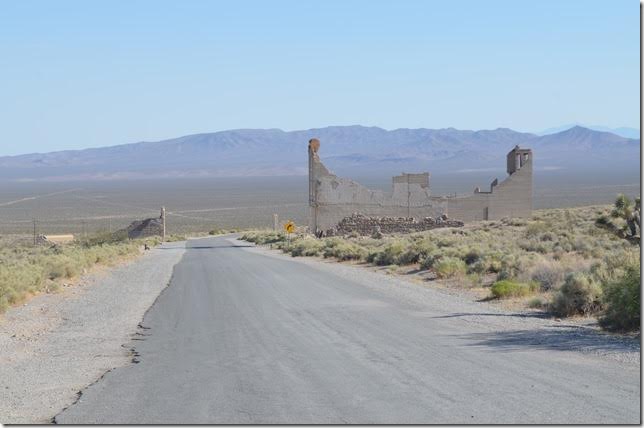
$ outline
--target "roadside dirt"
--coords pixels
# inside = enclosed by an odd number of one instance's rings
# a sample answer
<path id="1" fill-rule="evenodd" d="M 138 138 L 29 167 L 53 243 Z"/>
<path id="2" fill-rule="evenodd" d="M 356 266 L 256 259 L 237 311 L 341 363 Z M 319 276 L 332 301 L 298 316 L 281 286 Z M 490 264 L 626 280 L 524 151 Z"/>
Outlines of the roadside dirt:
<path id="1" fill-rule="evenodd" d="M 58 293 L 37 295 L 21 306 L 11 308 L 5 313 L 0 322 L 0 424 L 38 424 L 50 422 L 52 417 L 78 398 L 77 392 L 98 379 L 107 371 L 129 363 L 132 357 L 129 350 L 121 346 L 131 340 L 142 317 L 171 278 L 173 267 L 181 258 L 184 252 L 184 242 L 166 244 L 148 252 L 138 258 L 123 262 L 111 268 L 101 268 L 81 277 L 72 285 L 65 287 Z"/>

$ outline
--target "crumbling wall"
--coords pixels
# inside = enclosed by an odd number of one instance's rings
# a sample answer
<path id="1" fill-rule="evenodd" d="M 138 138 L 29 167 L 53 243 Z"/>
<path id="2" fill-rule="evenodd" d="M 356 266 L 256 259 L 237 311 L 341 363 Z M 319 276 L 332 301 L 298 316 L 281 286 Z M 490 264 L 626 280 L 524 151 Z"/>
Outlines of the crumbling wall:
<path id="1" fill-rule="evenodd" d="M 491 185 L 489 191 L 476 190 L 472 195 L 456 197 L 432 196 L 430 192 L 429 173 L 415 174 L 403 174 L 392 178 L 392 192 L 388 193 L 378 190 L 371 190 L 352 180 L 338 177 L 329 171 L 319 159 L 318 151 L 320 147 L 320 140 L 312 139 L 309 143 L 309 203 L 311 210 L 309 230 L 313 232 L 324 231 L 335 228 L 342 220 L 358 213 L 368 217 L 412 218 L 419 219 L 447 216 L 451 219 L 463 221 L 493 220 L 505 217 L 529 217 L 532 212 L 532 150 L 516 147 L 507 155 L 507 169 L 509 176 L 499 184 L 497 179 Z"/>
<path id="2" fill-rule="evenodd" d="M 489 191 L 485 192 L 476 191 L 473 195 L 451 198 L 447 198 L 447 213 L 450 217 L 468 222 L 482 220 L 498 220 L 505 217 L 513 218 L 518 217 L 526 218 L 532 216 L 533 176 L 532 152 L 528 149 L 522 149 L 517 146 L 508 153 L 507 167 L 508 177 L 500 183 L 496 179 L 492 184 Z"/>
<path id="3" fill-rule="evenodd" d="M 352 180 L 338 177 L 329 171 L 320 160 L 317 153 L 319 146 L 319 141 L 313 138 L 309 145 L 310 199 L 311 211 L 309 229 L 313 231 L 325 231 L 334 227 L 343 219 L 350 216 L 356 212 L 367 216 L 378 217 L 408 217 L 419 218 L 432 217 L 436 218 L 446 213 L 447 209 L 447 201 L 443 198 L 435 198 L 431 196 L 429 186 L 429 174 L 405 174 L 392 178 L 392 193 L 386 193 L 380 190 L 372 190 Z"/>

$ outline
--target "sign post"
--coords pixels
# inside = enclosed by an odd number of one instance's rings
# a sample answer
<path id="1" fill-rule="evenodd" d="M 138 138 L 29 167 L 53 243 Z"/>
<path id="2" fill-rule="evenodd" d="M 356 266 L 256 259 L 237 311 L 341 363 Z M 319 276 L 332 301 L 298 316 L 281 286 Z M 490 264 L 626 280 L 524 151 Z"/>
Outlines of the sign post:
<path id="1" fill-rule="evenodd" d="M 290 245 L 290 238 L 291 234 L 295 232 L 295 225 L 293 221 L 291 220 L 290 220 L 285 223 L 284 228 L 287 234 L 287 243 L 289 247 Z"/>

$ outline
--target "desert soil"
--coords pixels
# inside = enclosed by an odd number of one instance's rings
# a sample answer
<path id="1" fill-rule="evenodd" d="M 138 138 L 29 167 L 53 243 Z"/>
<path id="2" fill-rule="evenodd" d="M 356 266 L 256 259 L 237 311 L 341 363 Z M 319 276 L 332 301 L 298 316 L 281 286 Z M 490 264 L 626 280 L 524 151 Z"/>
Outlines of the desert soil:
<path id="1" fill-rule="evenodd" d="M 130 363 L 133 357 L 131 351 L 122 346 L 137 334 L 137 326 L 158 295 L 169 283 L 174 265 L 180 260 L 184 252 L 184 242 L 175 242 L 153 249 L 141 257 L 111 269 L 105 269 L 83 276 L 75 286 L 65 287 L 60 293 L 38 295 L 20 307 L 12 308 L 0 317 L 0 424 L 37 424 L 50 422 L 53 416 L 80 398 L 78 392 L 98 379 L 108 371 Z"/>

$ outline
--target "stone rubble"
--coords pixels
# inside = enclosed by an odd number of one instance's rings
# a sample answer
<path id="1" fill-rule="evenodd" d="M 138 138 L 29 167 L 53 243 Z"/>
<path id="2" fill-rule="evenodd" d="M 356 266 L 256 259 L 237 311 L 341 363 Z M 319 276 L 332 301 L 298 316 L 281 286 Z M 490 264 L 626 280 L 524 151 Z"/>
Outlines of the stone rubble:
<path id="1" fill-rule="evenodd" d="M 363 236 L 377 235 L 399 233 L 412 233 L 444 227 L 461 227 L 465 225 L 463 221 L 449 219 L 445 214 L 435 219 L 431 217 L 426 217 L 419 220 L 414 218 L 400 217 L 370 217 L 359 213 L 355 213 L 350 216 L 342 219 L 335 228 L 327 230 L 325 236 L 342 236 L 352 234 L 357 234 Z"/>

